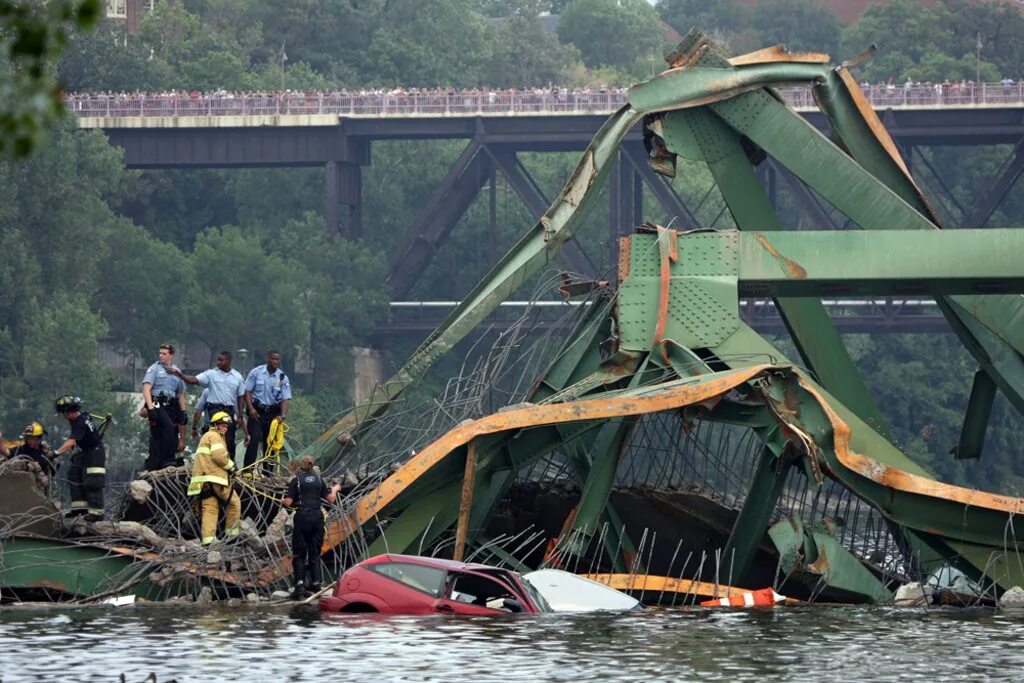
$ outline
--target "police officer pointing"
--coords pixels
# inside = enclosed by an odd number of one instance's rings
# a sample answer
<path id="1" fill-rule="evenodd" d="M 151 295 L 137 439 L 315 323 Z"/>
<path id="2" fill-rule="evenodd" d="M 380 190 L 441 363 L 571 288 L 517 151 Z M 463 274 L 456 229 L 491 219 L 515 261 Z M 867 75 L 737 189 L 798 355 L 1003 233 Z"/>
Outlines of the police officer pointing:
<path id="1" fill-rule="evenodd" d="M 225 439 L 230 458 L 234 460 L 236 448 L 236 425 L 244 428 L 243 416 L 244 412 L 245 381 L 240 373 L 231 367 L 232 355 L 229 351 L 221 351 L 216 358 L 216 367 L 193 376 L 183 374 L 176 368 L 172 368 L 169 372 L 187 383 L 205 387 L 204 394 L 206 396 L 205 409 L 208 419 L 218 412 L 227 412 L 232 418 Z"/>
<path id="2" fill-rule="evenodd" d="M 175 348 L 170 344 L 164 344 L 159 347 L 159 360 L 148 368 L 143 379 L 142 390 L 145 404 L 139 415 L 148 417 L 150 428 L 149 455 L 143 468 L 150 471 L 162 469 L 174 465 L 176 452 L 184 450 L 187 419 L 183 381 L 172 373 Z"/>

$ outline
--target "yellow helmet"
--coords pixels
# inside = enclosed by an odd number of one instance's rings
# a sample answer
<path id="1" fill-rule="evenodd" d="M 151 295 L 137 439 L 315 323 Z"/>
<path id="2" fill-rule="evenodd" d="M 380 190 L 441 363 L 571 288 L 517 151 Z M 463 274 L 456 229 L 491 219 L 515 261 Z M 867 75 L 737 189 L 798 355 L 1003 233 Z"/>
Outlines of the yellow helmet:
<path id="1" fill-rule="evenodd" d="M 45 434 L 45 430 L 41 424 L 36 422 L 33 422 L 26 426 L 22 433 L 22 437 L 40 437 Z"/>
<path id="2" fill-rule="evenodd" d="M 220 423 L 226 423 L 230 424 L 232 420 L 231 416 L 228 412 L 224 411 L 219 411 L 211 416 L 211 424 L 216 425 Z"/>

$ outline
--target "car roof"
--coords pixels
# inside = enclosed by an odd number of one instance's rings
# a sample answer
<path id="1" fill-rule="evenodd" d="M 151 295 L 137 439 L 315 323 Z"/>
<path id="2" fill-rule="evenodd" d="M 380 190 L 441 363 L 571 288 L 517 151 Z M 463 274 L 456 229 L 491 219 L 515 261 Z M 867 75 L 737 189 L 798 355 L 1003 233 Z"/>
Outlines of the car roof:
<path id="1" fill-rule="evenodd" d="M 446 570 L 467 570 L 511 571 L 505 569 L 477 563 L 471 563 L 439 558 L 388 553 L 376 556 L 365 561 L 360 564 L 379 564 L 387 562 L 403 562 L 426 565 Z"/>

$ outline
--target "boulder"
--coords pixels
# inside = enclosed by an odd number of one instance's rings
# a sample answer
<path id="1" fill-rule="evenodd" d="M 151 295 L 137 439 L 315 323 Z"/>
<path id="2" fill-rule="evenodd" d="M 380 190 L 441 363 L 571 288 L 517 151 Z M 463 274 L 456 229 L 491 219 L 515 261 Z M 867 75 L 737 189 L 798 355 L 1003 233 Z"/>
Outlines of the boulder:
<path id="1" fill-rule="evenodd" d="M 129 485 L 129 494 L 131 495 L 132 499 L 139 503 L 143 503 L 147 501 L 153 490 L 153 486 L 149 482 L 142 480 L 134 480 Z"/>
<path id="2" fill-rule="evenodd" d="M 998 605 L 1002 607 L 1020 608 L 1024 607 L 1024 589 L 1019 586 L 1012 586 L 1009 590 L 1005 591 L 999 600 Z"/>
<path id="3" fill-rule="evenodd" d="M 895 595 L 895 604 L 902 606 L 915 606 L 926 605 L 931 602 L 934 591 L 933 586 L 921 584 L 920 582 L 912 582 L 899 586 Z"/>

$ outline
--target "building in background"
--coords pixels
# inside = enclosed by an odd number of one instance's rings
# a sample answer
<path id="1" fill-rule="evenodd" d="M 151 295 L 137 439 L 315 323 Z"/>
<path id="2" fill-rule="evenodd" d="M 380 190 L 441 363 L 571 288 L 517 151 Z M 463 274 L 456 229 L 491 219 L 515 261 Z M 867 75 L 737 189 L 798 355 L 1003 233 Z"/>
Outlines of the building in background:
<path id="1" fill-rule="evenodd" d="M 157 0 L 105 0 L 105 16 L 109 19 L 126 21 L 128 32 L 133 33 L 137 31 L 142 18 L 145 13 L 153 10 Z"/>

